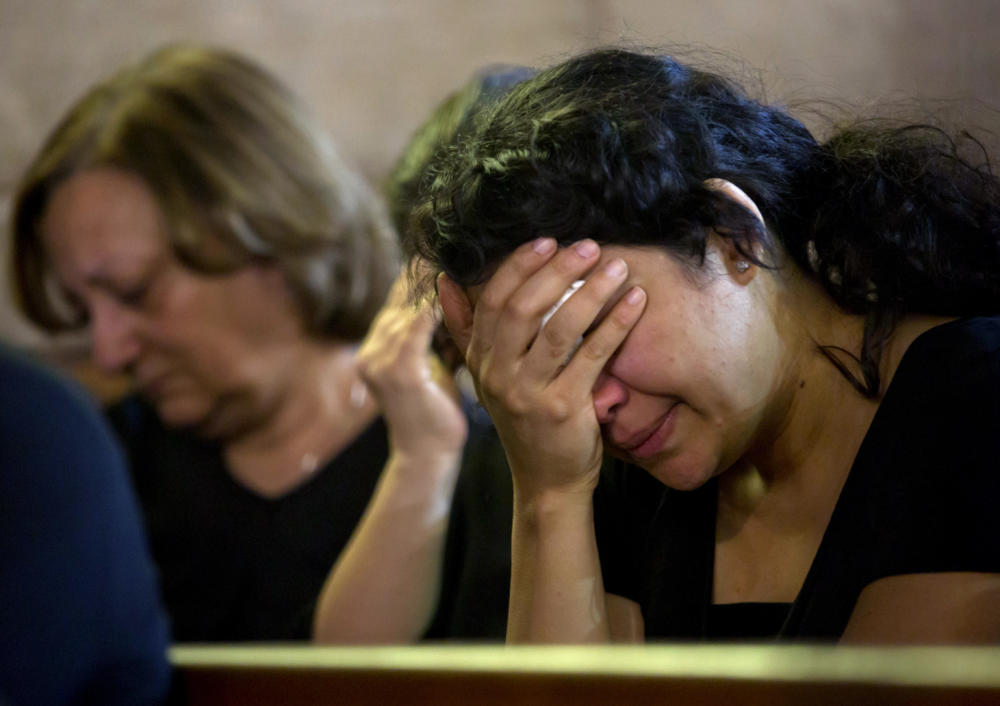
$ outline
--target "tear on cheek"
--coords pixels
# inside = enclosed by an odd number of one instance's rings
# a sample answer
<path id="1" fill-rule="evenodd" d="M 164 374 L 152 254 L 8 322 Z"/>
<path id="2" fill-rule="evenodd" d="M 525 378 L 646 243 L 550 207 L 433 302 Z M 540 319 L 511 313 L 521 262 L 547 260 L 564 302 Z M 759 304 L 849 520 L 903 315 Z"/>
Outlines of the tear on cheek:
<path id="1" fill-rule="evenodd" d="M 556 303 L 543 315 L 539 329 L 539 335 L 547 323 L 560 307 L 584 284 L 584 280 L 575 280 L 567 289 Z M 566 365 L 581 345 L 583 340 L 582 336 L 577 338 L 567 355 L 563 365 Z"/>

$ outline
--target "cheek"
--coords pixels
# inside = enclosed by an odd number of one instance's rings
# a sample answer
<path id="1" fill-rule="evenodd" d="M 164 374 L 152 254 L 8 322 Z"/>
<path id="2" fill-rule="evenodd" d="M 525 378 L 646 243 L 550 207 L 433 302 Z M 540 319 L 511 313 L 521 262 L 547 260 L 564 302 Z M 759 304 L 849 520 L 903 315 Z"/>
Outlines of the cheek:
<path id="1" fill-rule="evenodd" d="M 181 282 L 174 282 L 162 290 L 161 294 L 145 315 L 143 328 L 146 340 L 153 351 L 169 356 L 176 364 L 180 364 L 191 373 L 201 372 L 201 377 L 207 377 L 209 372 L 218 377 L 227 377 L 233 366 L 233 344 L 231 332 L 234 323 L 214 296 L 200 287 Z"/>
<path id="2" fill-rule="evenodd" d="M 689 330 L 654 326 L 634 329 L 607 368 L 609 373 L 637 392 L 656 397 L 669 397 L 681 400 L 702 416 L 718 422 L 727 415 L 727 409 L 744 405 L 743 401 L 731 398 L 742 395 L 746 375 L 749 371 L 744 367 L 745 356 L 738 350 L 734 351 L 713 335 L 704 336 L 705 328 L 694 330 L 700 335 L 692 336 Z"/>
<path id="3" fill-rule="evenodd" d="M 655 330 L 641 327 L 641 322 L 625 340 L 606 367 L 608 373 L 633 389 L 648 394 L 668 393 L 670 371 L 677 367 L 677 359 L 674 351 Z"/>
<path id="4" fill-rule="evenodd" d="M 178 267 L 169 267 L 159 275 L 159 281 L 151 288 L 145 307 L 148 320 L 160 331 L 166 333 L 173 330 L 181 331 L 189 327 L 191 323 L 210 317 L 215 307 L 211 297 L 206 296 L 204 285 L 195 278 Z"/>
<path id="5" fill-rule="evenodd" d="M 249 267 L 235 274 L 228 281 L 220 282 L 220 290 L 215 295 L 223 310 L 220 315 L 234 327 L 252 345 L 280 344 L 301 338 L 305 334 L 304 318 L 296 299 L 280 274 L 259 268 Z"/>

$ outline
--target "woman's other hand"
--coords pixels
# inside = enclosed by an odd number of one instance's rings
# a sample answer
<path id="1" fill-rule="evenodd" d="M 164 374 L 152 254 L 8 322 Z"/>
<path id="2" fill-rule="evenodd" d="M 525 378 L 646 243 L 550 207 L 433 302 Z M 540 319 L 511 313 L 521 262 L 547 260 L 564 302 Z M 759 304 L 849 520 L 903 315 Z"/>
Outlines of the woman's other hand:
<path id="1" fill-rule="evenodd" d="M 458 390 L 449 372 L 431 352 L 431 340 L 440 317 L 435 299 L 429 295 L 413 302 L 409 275 L 404 271 L 395 282 L 383 307 L 358 351 L 357 360 L 362 379 L 377 400 L 390 432 L 390 440 L 394 453 L 427 460 L 439 460 L 444 456 L 460 455 L 467 435 L 467 423 L 460 407 Z"/>

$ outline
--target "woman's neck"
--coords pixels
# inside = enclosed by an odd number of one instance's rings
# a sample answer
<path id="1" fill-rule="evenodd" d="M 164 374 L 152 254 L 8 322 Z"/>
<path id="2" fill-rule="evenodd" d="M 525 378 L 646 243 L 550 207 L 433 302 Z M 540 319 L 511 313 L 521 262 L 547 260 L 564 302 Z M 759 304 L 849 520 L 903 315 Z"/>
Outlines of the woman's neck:
<path id="1" fill-rule="evenodd" d="M 841 360 L 850 367 L 850 354 L 859 355 L 863 333 L 863 318 L 842 313 L 824 294 L 805 287 L 792 291 L 795 301 L 778 303 L 786 310 L 788 327 L 781 333 L 790 351 L 780 402 L 760 443 L 719 478 L 714 595 L 715 602 L 737 602 L 749 600 L 790 601 L 797 595 L 816 553 L 859 450 L 878 410 L 879 400 L 863 396 L 818 348 L 832 345 L 847 352 Z M 948 319 L 932 317 L 904 317 L 886 343 L 879 365 L 883 392 L 891 382 L 905 352 L 918 335 Z"/>
<path id="2" fill-rule="evenodd" d="M 314 472 L 343 450 L 367 428 L 377 413 L 376 405 L 356 372 L 353 345 L 310 342 L 294 355 L 292 373 L 282 391 L 276 397 L 258 423 L 224 442 L 224 457 L 229 472 L 240 482 L 258 494 L 268 497 L 278 497 L 306 482 Z"/>
<path id="3" fill-rule="evenodd" d="M 820 348 L 824 348 L 860 379 L 861 369 L 857 359 L 861 354 L 865 317 L 844 312 L 814 280 L 790 269 L 784 275 L 774 305 L 776 329 L 785 351 L 784 376 L 763 433 L 743 461 L 757 479 L 750 486 L 760 490 L 755 495 L 773 495 L 772 501 L 786 499 L 773 510 L 787 513 L 787 519 L 818 514 L 836 499 L 878 409 L 880 399 L 863 396 Z M 878 362 L 882 393 L 887 389 L 905 352 L 916 337 L 928 329 L 950 319 L 944 317 L 912 316 L 902 318 L 886 342 Z M 733 483 L 733 498 L 746 498 L 745 483 Z"/>
<path id="4" fill-rule="evenodd" d="M 832 510 L 831 498 L 835 501 L 878 406 L 878 401 L 863 396 L 831 362 L 821 347 L 833 352 L 849 370 L 855 369 L 853 357 L 860 354 L 865 318 L 843 312 L 814 281 L 802 276 L 793 276 L 784 282 L 775 306 L 777 331 L 785 350 L 785 373 L 765 424 L 764 432 L 744 460 L 758 478 L 754 485 L 764 495 L 772 495 L 772 511 L 792 522 Z M 735 497 L 746 495 L 742 489 Z"/>

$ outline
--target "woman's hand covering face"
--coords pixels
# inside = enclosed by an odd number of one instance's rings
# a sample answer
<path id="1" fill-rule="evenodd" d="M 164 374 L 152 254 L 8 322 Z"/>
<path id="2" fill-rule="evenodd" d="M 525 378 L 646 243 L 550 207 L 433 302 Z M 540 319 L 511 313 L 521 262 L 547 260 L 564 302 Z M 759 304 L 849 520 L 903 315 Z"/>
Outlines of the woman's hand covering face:
<path id="1" fill-rule="evenodd" d="M 616 258 L 601 262 L 600 248 L 589 239 L 558 250 L 554 239 L 542 238 L 514 250 L 485 285 L 465 291 L 444 275 L 439 278 L 438 290 L 447 325 L 466 358 L 482 402 L 493 419 L 504 444 L 519 492 L 570 491 L 592 492 L 603 456 L 600 428 L 594 410 L 592 391 L 604 368 L 642 314 L 646 293 L 635 287 L 620 295 L 628 274 L 625 262 Z M 544 319 L 576 279 L 586 282 L 541 325 Z"/>

